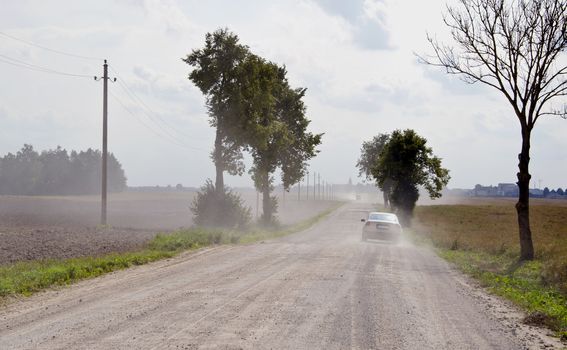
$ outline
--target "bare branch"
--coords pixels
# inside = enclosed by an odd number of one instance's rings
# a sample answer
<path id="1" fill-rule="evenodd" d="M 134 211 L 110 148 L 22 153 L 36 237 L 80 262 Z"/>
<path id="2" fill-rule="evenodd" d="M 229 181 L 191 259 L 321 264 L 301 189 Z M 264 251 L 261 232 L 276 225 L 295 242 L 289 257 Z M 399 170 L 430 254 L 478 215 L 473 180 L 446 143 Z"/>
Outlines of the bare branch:
<path id="1" fill-rule="evenodd" d="M 506 97 L 523 127 L 532 128 L 541 115 L 563 115 L 561 111 L 548 107 L 549 102 L 558 97 L 564 97 L 567 92 L 567 66 L 558 64 L 558 58 L 567 51 L 567 0 L 460 0 L 458 8 L 448 6 L 444 21 L 451 33 L 454 45 L 444 45 L 427 34 L 427 39 L 433 49 L 433 55 L 428 57 L 418 56 L 420 62 L 430 65 L 445 68 L 447 73 L 460 76 L 465 82 L 473 84 L 479 82 L 497 89 Z"/>

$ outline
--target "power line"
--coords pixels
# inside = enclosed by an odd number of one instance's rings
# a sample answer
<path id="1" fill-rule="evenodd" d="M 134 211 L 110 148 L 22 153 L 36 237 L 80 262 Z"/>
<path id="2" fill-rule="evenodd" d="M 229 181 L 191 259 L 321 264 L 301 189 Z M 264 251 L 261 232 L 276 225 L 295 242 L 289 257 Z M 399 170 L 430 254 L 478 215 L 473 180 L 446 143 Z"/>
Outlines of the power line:
<path id="1" fill-rule="evenodd" d="M 94 76 L 89 75 L 69 73 L 56 70 L 46 67 L 40 66 L 33 64 L 17 59 L 1 54 L 0 55 L 0 62 L 1 62 L 22 68 L 40 72 L 61 75 L 65 76 L 78 77 L 91 78 Z"/>
<path id="2" fill-rule="evenodd" d="M 76 58 L 79 58 L 89 60 L 93 60 L 102 61 L 103 59 L 101 58 L 89 56 L 85 56 L 66 52 L 54 49 L 49 48 L 23 39 L 21 39 L 5 33 L 4 32 L 0 32 L 0 36 L 3 36 L 13 40 L 21 42 L 26 44 L 32 46 L 48 51 L 59 54 Z"/>
<path id="3" fill-rule="evenodd" d="M 118 72 L 112 66 L 108 66 L 118 78 L 118 82 L 121 87 L 129 96 L 132 101 L 138 104 L 142 107 L 142 111 L 144 108 L 152 114 L 152 116 L 148 115 L 148 113 L 144 111 L 144 112 L 149 118 L 153 119 L 153 116 L 157 117 L 161 122 L 165 126 L 174 132 L 178 132 L 181 136 L 193 138 L 193 136 L 185 133 L 170 124 L 167 120 L 162 117 L 146 104 L 143 99 L 138 96 L 127 84 Z M 173 138 L 178 138 L 173 134 L 168 130 L 164 129 L 161 125 L 158 125 L 162 130 Z"/>
<path id="4" fill-rule="evenodd" d="M 166 120 L 156 113 L 139 97 L 129 87 L 114 68 L 110 67 L 119 78 L 118 83 L 132 101 L 139 106 L 141 111 L 148 117 L 150 121 L 160 128 L 167 137 L 159 133 L 141 119 L 133 112 L 115 95 L 111 93 L 111 95 L 125 110 L 156 135 L 181 147 L 202 151 L 206 151 L 202 149 L 185 145 L 179 138 L 163 126 L 166 126 L 176 132 L 184 134 L 180 130 L 169 124 Z M 0 62 L 12 65 L 18 67 L 34 71 L 68 76 L 92 78 L 92 75 L 75 74 L 60 71 L 49 68 L 36 65 L 1 54 L 0 55 Z M 4 33 L 0 31 L 0 36 L 2 36 L 17 41 L 48 51 L 62 55 L 84 59 L 102 61 L 102 58 L 80 55 L 54 49 Z M 161 124 L 156 121 L 155 117 L 161 121 Z M 190 135 L 185 136 L 192 137 Z"/>
<path id="5" fill-rule="evenodd" d="M 120 84 L 120 80 L 118 80 L 119 84 L 133 103 L 137 105 L 143 114 L 166 135 L 170 138 L 174 140 L 178 143 L 183 143 L 181 139 L 172 133 L 156 120 L 152 114 L 148 112 L 147 107 L 144 107 L 145 105 L 135 98 L 133 94 L 130 90 L 125 89 L 123 85 Z"/>
<path id="6" fill-rule="evenodd" d="M 150 126 L 142 119 L 123 103 L 116 95 L 111 92 L 109 92 L 112 98 L 122 106 L 124 110 L 125 110 L 137 120 L 145 127 L 157 136 L 178 146 L 188 149 L 202 151 L 206 151 L 206 150 L 196 147 L 189 146 L 182 143 L 178 140 L 174 138 L 170 138 L 166 137 L 158 132 Z"/>

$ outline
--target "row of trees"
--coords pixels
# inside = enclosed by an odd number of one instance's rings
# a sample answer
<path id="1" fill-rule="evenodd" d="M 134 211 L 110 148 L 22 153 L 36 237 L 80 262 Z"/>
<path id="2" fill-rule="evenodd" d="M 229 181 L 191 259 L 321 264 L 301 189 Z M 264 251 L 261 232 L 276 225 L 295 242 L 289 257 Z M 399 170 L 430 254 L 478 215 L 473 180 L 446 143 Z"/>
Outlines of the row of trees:
<path id="1" fill-rule="evenodd" d="M 100 193 L 101 183 L 101 166 L 102 159 L 100 151 L 91 149 L 78 152 L 74 151 L 68 152 L 60 147 L 38 153 L 30 144 L 25 144 L 22 149 L 15 154 L 9 153 L 0 159 L 0 194 L 13 195 L 79 195 Z M 112 192 L 118 192 L 124 190 L 126 186 L 126 177 L 121 165 L 113 154 L 109 154 L 108 161 L 108 189 Z"/>
<path id="2" fill-rule="evenodd" d="M 216 183 L 206 183 L 201 194 L 192 205 L 197 220 L 206 225 L 234 226 L 244 220 L 230 220 L 226 213 L 227 207 L 235 207 L 235 213 L 248 213 L 240 208 L 242 202 L 224 185 L 224 173 L 241 176 L 244 172 L 243 152 L 250 152 L 254 165 L 248 170 L 256 187 L 263 195 L 263 213 L 261 220 L 264 225 L 273 225 L 277 205 L 276 196 L 271 196 L 277 168 L 281 171 L 281 180 L 286 191 L 305 176 L 308 161 L 317 154 L 316 146 L 321 143 L 322 134 L 314 134 L 306 130 L 311 121 L 305 117 L 306 107 L 303 101 L 306 88 L 292 88 L 288 82 L 286 68 L 264 59 L 252 53 L 247 46 L 240 44 L 238 36 L 224 28 L 206 35 L 204 47 L 193 51 L 183 60 L 193 68 L 188 77 L 205 96 L 211 126 L 217 129 L 211 157 L 216 167 Z M 202 220 L 203 216 L 211 219 Z"/>
<path id="3" fill-rule="evenodd" d="M 562 188 L 558 188 L 557 190 L 551 190 L 547 187 L 545 187 L 543 191 L 543 196 L 546 197 L 556 195 L 562 196 L 567 195 L 567 189 L 566 187 L 564 191 Z"/>
<path id="4" fill-rule="evenodd" d="M 390 207 L 398 214 L 403 225 L 409 225 L 416 203 L 419 198 L 419 190 L 422 186 L 432 199 L 441 197 L 441 191 L 447 184 L 450 178 L 448 170 L 442 167 L 440 158 L 434 156 L 431 148 L 427 146 L 427 140 L 417 134 L 414 130 L 407 129 L 402 131 L 398 129 L 391 134 L 379 134 L 369 141 L 363 143 L 360 157 L 356 165 L 359 170 L 359 175 L 364 177 L 368 180 L 373 180 L 383 193 L 385 206 Z"/>

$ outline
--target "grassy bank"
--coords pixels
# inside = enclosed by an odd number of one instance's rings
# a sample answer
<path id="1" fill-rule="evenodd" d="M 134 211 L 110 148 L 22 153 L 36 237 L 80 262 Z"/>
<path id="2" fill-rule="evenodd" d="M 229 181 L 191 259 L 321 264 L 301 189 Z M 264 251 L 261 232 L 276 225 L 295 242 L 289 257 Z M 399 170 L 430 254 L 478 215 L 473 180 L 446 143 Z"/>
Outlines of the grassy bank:
<path id="1" fill-rule="evenodd" d="M 144 249 L 133 252 L 110 254 L 98 257 L 87 257 L 59 260 L 48 260 L 16 263 L 0 267 L 0 298 L 21 295 L 28 296 L 40 290 L 54 286 L 67 285 L 83 279 L 96 277 L 106 273 L 174 256 L 184 251 L 200 248 L 216 244 L 226 244 L 249 243 L 261 240 L 279 237 L 304 230 L 313 225 L 340 206 L 338 203 L 336 206 L 300 223 L 275 230 L 253 229 L 247 232 L 232 232 L 208 230 L 197 228 L 181 230 L 166 234 L 159 234 L 147 244 Z"/>
<path id="2" fill-rule="evenodd" d="M 536 256 L 534 261 L 518 264 L 519 243 L 516 213 L 512 203 L 498 203 L 467 205 L 422 206 L 416 209 L 413 232 L 416 239 L 429 242 L 438 248 L 439 255 L 458 266 L 465 272 L 474 277 L 496 294 L 506 297 L 525 309 L 531 315 L 526 322 L 545 325 L 567 338 L 567 207 L 544 202 L 531 206 L 531 220 Z"/>

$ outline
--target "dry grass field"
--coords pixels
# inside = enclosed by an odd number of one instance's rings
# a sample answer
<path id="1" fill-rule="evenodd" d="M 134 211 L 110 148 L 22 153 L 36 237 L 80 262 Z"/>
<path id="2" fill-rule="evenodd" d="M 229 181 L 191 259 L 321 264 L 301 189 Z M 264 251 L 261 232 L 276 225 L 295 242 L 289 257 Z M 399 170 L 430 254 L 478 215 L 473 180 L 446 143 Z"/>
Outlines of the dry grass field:
<path id="1" fill-rule="evenodd" d="M 532 200 L 530 211 L 532 233 L 536 255 L 535 261 L 524 264 L 518 264 L 519 250 L 519 239 L 517 219 L 513 199 L 466 199 L 462 204 L 420 206 L 416 208 L 413 231 L 418 239 L 430 241 L 439 249 L 440 255 L 459 266 L 466 272 L 474 276 L 497 293 L 513 300 L 537 318 L 541 314 L 546 315 L 541 322 L 560 332 L 563 337 L 567 337 L 567 200 Z"/>
<path id="2" fill-rule="evenodd" d="M 513 200 L 503 200 L 491 199 L 483 201 L 476 199 L 467 201 L 467 204 L 451 205 L 421 206 L 416 209 L 416 231 L 426 235 L 438 246 L 453 250 L 468 250 L 484 252 L 494 255 L 504 255 L 516 258 L 519 252 L 518 224 Z M 559 285 L 567 294 L 567 201 L 557 200 L 540 200 L 531 200 L 531 206 L 530 210 L 532 234 L 536 253 L 536 259 L 543 264 L 543 278 L 548 282 Z"/>

